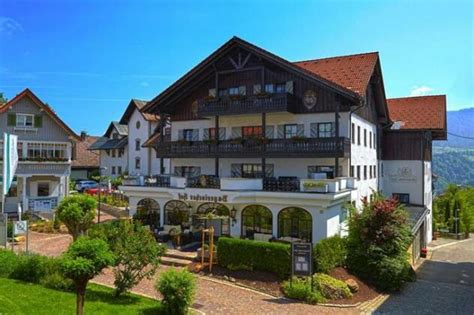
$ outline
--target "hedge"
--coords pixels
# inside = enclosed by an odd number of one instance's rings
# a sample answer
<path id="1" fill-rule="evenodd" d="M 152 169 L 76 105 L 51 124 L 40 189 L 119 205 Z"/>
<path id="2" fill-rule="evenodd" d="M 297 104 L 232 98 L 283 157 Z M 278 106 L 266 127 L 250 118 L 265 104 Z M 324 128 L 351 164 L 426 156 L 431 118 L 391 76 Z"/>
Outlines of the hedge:
<path id="1" fill-rule="evenodd" d="M 347 253 L 346 239 L 339 236 L 334 236 L 321 240 L 315 245 L 313 251 L 314 271 L 317 272 L 327 273 L 333 269 L 337 267 L 341 267 L 345 265 Z"/>
<path id="2" fill-rule="evenodd" d="M 275 274 L 281 278 L 288 278 L 291 268 L 291 259 L 290 246 L 286 244 L 255 241 L 221 237 L 218 242 L 217 260 L 220 266 L 233 270 L 254 270 L 270 272 Z"/>

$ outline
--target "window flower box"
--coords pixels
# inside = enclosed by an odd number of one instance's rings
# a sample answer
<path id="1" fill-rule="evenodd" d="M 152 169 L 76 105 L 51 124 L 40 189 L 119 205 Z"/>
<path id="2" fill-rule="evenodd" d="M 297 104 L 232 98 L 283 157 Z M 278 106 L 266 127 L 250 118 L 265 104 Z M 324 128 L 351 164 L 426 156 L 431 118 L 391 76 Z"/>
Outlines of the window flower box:
<path id="1" fill-rule="evenodd" d="M 327 193 L 329 190 L 327 183 L 322 182 L 318 181 L 304 181 L 302 184 L 304 193 L 305 192 L 312 192 L 323 193 Z"/>

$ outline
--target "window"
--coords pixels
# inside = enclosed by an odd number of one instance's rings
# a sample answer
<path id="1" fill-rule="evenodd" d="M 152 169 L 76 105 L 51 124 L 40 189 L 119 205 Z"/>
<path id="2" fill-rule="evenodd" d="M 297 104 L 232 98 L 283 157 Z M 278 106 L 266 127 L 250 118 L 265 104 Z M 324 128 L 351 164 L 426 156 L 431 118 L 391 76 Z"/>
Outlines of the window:
<path id="1" fill-rule="evenodd" d="M 373 132 L 369 131 L 369 148 L 372 148 L 372 133 Z"/>
<path id="2" fill-rule="evenodd" d="M 193 129 L 184 129 L 183 132 L 183 140 L 189 141 L 193 141 Z"/>
<path id="3" fill-rule="evenodd" d="M 312 219 L 311 214 L 302 208 L 290 207 L 291 208 L 286 208 L 280 211 L 278 215 L 278 237 L 291 237 L 301 239 L 311 243 L 312 237 Z"/>
<path id="4" fill-rule="evenodd" d="M 135 149 L 136 151 L 140 151 L 141 147 L 141 143 L 140 139 L 136 139 L 135 142 Z"/>
<path id="5" fill-rule="evenodd" d="M 135 160 L 135 169 L 140 169 L 141 167 L 141 161 L 139 157 L 138 156 Z"/>
<path id="6" fill-rule="evenodd" d="M 356 168 L 352 165 L 351 164 L 350 173 L 350 177 L 354 177 L 354 168 Z"/>
<path id="7" fill-rule="evenodd" d="M 38 182 L 37 187 L 37 196 L 40 197 L 45 197 L 49 196 L 49 183 L 47 182 Z"/>
<path id="8" fill-rule="evenodd" d="M 357 167 L 357 179 L 360 180 L 361 178 L 361 170 L 359 164 Z"/>
<path id="9" fill-rule="evenodd" d="M 116 133 L 115 132 L 112 136 L 112 139 L 118 139 L 119 137 L 120 136 Z"/>
<path id="10" fill-rule="evenodd" d="M 373 147 L 375 150 L 376 146 L 376 136 L 374 131 L 373 136 Z"/>
<path id="11" fill-rule="evenodd" d="M 216 134 L 216 128 L 208 128 L 208 133 L 209 137 L 208 140 L 215 140 L 217 139 Z"/>
<path id="12" fill-rule="evenodd" d="M 372 165 L 370 165 L 369 168 L 369 177 L 371 180 L 372 176 Z"/>
<path id="13" fill-rule="evenodd" d="M 318 137 L 320 138 L 324 138 L 333 137 L 334 135 L 334 124 L 330 122 L 328 123 L 318 123 Z"/>
<path id="14" fill-rule="evenodd" d="M 246 127 L 242 127 L 242 137 L 245 138 L 250 138 L 261 137 L 263 136 L 262 127 L 263 126 L 248 126 Z"/>
<path id="15" fill-rule="evenodd" d="M 361 145 L 360 129 L 360 126 L 357 126 L 357 144 L 360 145 Z"/>
<path id="16" fill-rule="evenodd" d="M 284 126 L 284 133 L 285 131 L 284 137 L 287 139 L 293 138 L 293 137 L 297 136 L 297 125 L 295 124 L 289 124 Z"/>
<path id="17" fill-rule="evenodd" d="M 275 87 L 275 92 L 278 93 L 285 93 L 286 91 L 286 84 L 284 83 L 279 83 L 281 84 L 276 84 Z"/>
<path id="18" fill-rule="evenodd" d="M 116 167 L 114 166 L 112 166 L 111 170 L 111 174 L 114 175 L 116 174 Z"/>
<path id="19" fill-rule="evenodd" d="M 405 193 L 393 193 L 392 196 L 393 198 L 398 200 L 401 203 L 405 204 L 409 204 L 410 198 L 409 199 L 409 194 Z"/>
<path id="20" fill-rule="evenodd" d="M 137 121 L 136 124 L 136 129 L 140 129 L 141 124 L 140 121 Z"/>
<path id="21" fill-rule="evenodd" d="M 367 147 L 367 129 L 364 128 L 364 146 Z"/>
<path id="22" fill-rule="evenodd" d="M 377 166 L 375 164 L 374 166 L 374 176 L 376 179 L 377 175 L 377 171 L 376 170 Z"/>
<path id="23" fill-rule="evenodd" d="M 314 178 L 325 179 L 323 178 L 329 179 L 333 179 L 335 176 L 335 167 L 331 166 L 308 166 L 308 177 L 310 178 Z M 340 169 L 341 171 L 341 166 Z"/>
<path id="24" fill-rule="evenodd" d="M 247 178 L 262 178 L 263 176 L 262 164 L 242 164 L 242 177 Z"/>
<path id="25" fill-rule="evenodd" d="M 189 178 L 192 178 L 200 176 L 201 172 L 201 171 L 200 167 L 190 166 L 178 166 L 176 167 L 175 168 L 174 175 L 177 176 Z"/>
<path id="26" fill-rule="evenodd" d="M 239 95 L 239 88 L 237 87 L 232 87 L 228 89 L 229 93 L 228 91 L 229 95 Z"/>
<path id="27" fill-rule="evenodd" d="M 351 125 L 351 139 L 353 144 L 355 144 L 355 125 L 353 122 Z"/>
<path id="28" fill-rule="evenodd" d="M 111 155 L 114 159 L 116 156 L 116 150 L 114 149 L 112 149 L 111 154 Z"/>
<path id="29" fill-rule="evenodd" d="M 33 127 L 34 121 L 34 115 L 30 114 L 16 114 L 16 126 L 19 127 Z"/>
<path id="30" fill-rule="evenodd" d="M 272 84 L 265 84 L 265 92 L 268 93 L 274 93 L 274 85 Z"/>
<path id="31" fill-rule="evenodd" d="M 122 168 L 123 167 L 119 166 L 117 168 L 117 172 L 120 176 L 122 173 Z"/>
<path id="32" fill-rule="evenodd" d="M 364 170 L 363 168 L 364 172 L 363 174 L 364 176 L 364 180 L 368 179 L 367 178 L 367 167 L 368 166 L 364 165 Z"/>
<path id="33" fill-rule="evenodd" d="M 122 157 L 124 154 L 124 149 L 122 148 L 118 150 L 118 157 Z"/>
<path id="34" fill-rule="evenodd" d="M 219 97 L 227 96 L 228 94 L 228 89 L 220 89 L 219 92 Z"/>
<path id="35" fill-rule="evenodd" d="M 272 234 L 272 212 L 267 208 L 263 206 L 259 205 L 250 205 L 243 209 L 242 214 L 242 236 L 248 238 L 253 238 L 254 233 L 259 233 Z"/>

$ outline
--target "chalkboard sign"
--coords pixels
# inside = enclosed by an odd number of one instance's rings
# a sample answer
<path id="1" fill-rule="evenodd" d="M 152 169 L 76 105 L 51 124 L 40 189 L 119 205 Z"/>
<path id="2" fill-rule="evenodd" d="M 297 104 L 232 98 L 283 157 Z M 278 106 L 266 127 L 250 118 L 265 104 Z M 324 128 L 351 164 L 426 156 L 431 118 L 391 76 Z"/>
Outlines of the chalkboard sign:
<path id="1" fill-rule="evenodd" d="M 292 276 L 312 276 L 312 243 L 292 243 Z"/>

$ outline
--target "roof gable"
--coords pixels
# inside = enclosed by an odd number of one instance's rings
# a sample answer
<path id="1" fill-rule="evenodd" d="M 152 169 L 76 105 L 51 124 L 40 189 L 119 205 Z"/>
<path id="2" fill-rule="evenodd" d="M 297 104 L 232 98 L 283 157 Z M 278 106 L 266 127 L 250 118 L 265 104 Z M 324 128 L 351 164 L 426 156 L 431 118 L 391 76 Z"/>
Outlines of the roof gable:
<path id="1" fill-rule="evenodd" d="M 75 140 L 80 141 L 80 136 L 75 133 L 54 111 L 50 106 L 44 103 L 30 90 L 27 88 L 17 95 L 12 99 L 0 107 L 0 115 L 8 111 L 8 109 L 14 106 L 22 99 L 26 97 L 30 98 L 33 103 L 41 109 L 58 125 L 70 136 Z"/>
<path id="2" fill-rule="evenodd" d="M 160 119 L 156 115 L 144 112 L 143 109 L 146 105 L 148 102 L 143 100 L 133 99 L 129 102 L 129 103 L 123 115 L 119 121 L 120 124 L 128 124 L 129 121 L 135 109 L 139 111 L 141 113 L 145 120 L 149 121 L 154 122 L 158 121 Z"/>
<path id="3" fill-rule="evenodd" d="M 104 135 L 106 137 L 110 137 L 110 136 L 114 129 L 119 135 L 124 136 L 128 136 L 128 125 L 124 124 L 120 124 L 120 123 L 116 121 L 112 121 L 109 125 L 108 129 L 107 130 Z"/>

